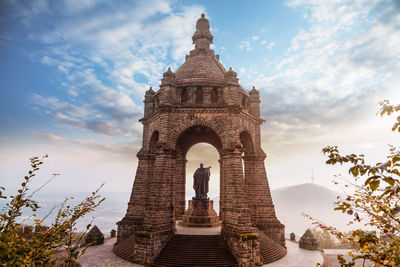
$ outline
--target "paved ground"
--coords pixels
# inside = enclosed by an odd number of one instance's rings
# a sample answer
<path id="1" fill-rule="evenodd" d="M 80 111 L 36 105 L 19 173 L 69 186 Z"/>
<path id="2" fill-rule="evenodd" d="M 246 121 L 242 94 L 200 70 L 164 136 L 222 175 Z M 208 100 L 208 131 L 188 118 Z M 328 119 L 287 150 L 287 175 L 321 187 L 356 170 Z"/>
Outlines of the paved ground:
<path id="1" fill-rule="evenodd" d="M 140 265 L 131 263 L 120 258 L 113 253 L 112 249 L 115 242 L 116 242 L 116 238 L 108 238 L 103 245 L 97 246 L 89 247 L 86 252 L 79 260 L 83 267 L 94 266 L 94 267 L 107 266 L 123 266 L 121 267 L 130 266 L 142 266 Z M 311 251 L 298 248 L 298 243 L 287 240 L 286 245 L 287 243 L 288 252 L 285 257 L 273 263 L 268 264 L 263 266 L 272 267 L 315 267 L 317 263 L 323 264 L 323 255 L 318 251 Z M 189 228 L 180 226 L 177 223 L 176 228 L 176 234 L 205 235 L 219 235 L 222 227 L 206 228 Z M 338 251 L 334 250 L 327 250 L 330 256 L 336 261 L 336 254 L 341 253 L 346 253 L 342 250 Z"/>
<path id="2" fill-rule="evenodd" d="M 103 245 L 97 246 L 89 247 L 85 254 L 79 258 L 79 262 L 81 263 L 83 267 L 101 267 L 105 266 L 120 267 L 128 267 L 141 266 L 143 265 L 134 264 L 124 260 L 115 255 L 112 250 L 113 246 L 116 241 L 116 238 L 108 238 Z M 319 251 L 311 251 L 300 249 L 296 243 L 287 240 L 288 254 L 284 258 L 278 261 L 264 266 L 271 267 L 315 267 L 317 262 L 322 264 L 323 258 Z M 206 231 L 203 229 L 211 229 L 209 228 L 199 228 L 199 232 Z"/>
<path id="3" fill-rule="evenodd" d="M 283 258 L 275 262 L 268 264 L 262 266 L 271 267 L 315 267 L 317 263 L 323 264 L 323 257 L 320 251 L 300 249 L 298 246 L 298 243 L 288 240 L 286 241 L 287 251 L 287 255 Z"/>
<path id="4" fill-rule="evenodd" d="M 141 266 L 143 265 L 134 264 L 130 262 L 124 260 L 115 255 L 112 250 L 116 240 L 115 236 L 114 238 L 109 238 L 105 239 L 105 241 L 103 245 L 89 247 L 84 255 L 81 256 L 78 260 L 83 267 L 102 267 L 106 266 L 111 267 L 125 267 Z"/>

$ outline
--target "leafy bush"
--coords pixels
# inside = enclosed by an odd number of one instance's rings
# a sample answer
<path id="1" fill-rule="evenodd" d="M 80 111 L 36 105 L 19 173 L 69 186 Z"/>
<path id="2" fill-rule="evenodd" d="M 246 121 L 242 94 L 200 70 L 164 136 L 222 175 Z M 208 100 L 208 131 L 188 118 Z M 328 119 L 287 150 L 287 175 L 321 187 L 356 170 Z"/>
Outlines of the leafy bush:
<path id="1" fill-rule="evenodd" d="M 344 233 L 332 227 L 327 226 L 309 216 L 321 229 L 328 231 L 340 239 L 346 239 L 355 249 L 350 254 L 352 257 L 352 261 L 346 262 L 343 257 L 339 256 L 339 261 L 342 266 L 354 266 L 355 259 L 362 259 L 371 261 L 377 266 L 400 266 L 400 159 L 400 151 L 398 147 L 393 146 L 389 146 L 388 156 L 384 160 L 373 165 L 366 164 L 364 155 L 358 155 L 354 154 L 344 155 L 340 154 L 339 149 L 335 146 L 327 146 L 322 150 L 324 154 L 328 156 L 326 163 L 331 165 L 342 164 L 350 164 L 349 174 L 353 176 L 354 181 L 346 185 L 354 190 L 354 193 L 338 200 L 335 204 L 335 210 L 341 211 L 348 214 L 351 218 L 350 224 L 356 222 L 363 222 L 366 228 L 353 231 L 350 236 L 346 237 Z M 391 115 L 400 111 L 400 105 L 391 105 L 390 102 L 385 100 L 380 103 L 380 116 Z M 400 116 L 398 116 L 391 130 L 395 132 L 400 132 Z M 368 231 L 364 229 L 373 229 Z"/>
<path id="2" fill-rule="evenodd" d="M 75 228 L 78 219 L 82 218 L 87 214 L 93 211 L 104 200 L 98 193 L 102 185 L 83 201 L 75 206 L 70 206 L 67 201 L 71 200 L 67 198 L 60 205 L 54 220 L 50 227 L 43 227 L 43 222 L 50 214 L 41 219 L 36 218 L 35 212 L 40 208 L 39 204 L 32 198 L 35 194 L 59 174 L 54 174 L 46 183 L 32 193 L 29 184 L 38 171 L 47 155 L 41 158 L 36 157 L 30 158 L 31 169 L 24 178 L 20 188 L 15 196 L 9 196 L 10 200 L 2 210 L 0 214 L 0 263 L 11 265 L 32 265 L 37 264 L 50 265 L 59 262 L 68 265 L 72 265 L 77 264 L 78 257 L 84 253 L 87 248 L 79 249 L 80 243 L 83 239 L 83 235 L 76 237 Z M 33 227 L 25 227 L 24 230 L 22 224 L 28 220 L 21 220 L 23 212 L 26 208 L 30 209 L 34 214 L 28 218 L 33 221 Z M 3 192 L 5 188 L 0 186 L 0 198 L 7 199 Z M 90 224 L 86 226 L 86 231 L 90 228 Z M 40 230 L 35 232 L 35 229 Z"/>

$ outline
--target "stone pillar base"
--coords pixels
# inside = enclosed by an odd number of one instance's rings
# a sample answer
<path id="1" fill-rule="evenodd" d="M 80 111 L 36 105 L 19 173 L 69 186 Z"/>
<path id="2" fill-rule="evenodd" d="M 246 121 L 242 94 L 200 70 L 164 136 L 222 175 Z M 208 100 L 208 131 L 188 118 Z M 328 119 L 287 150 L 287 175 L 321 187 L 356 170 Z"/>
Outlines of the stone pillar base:
<path id="1" fill-rule="evenodd" d="M 198 200 L 194 199 L 189 201 L 189 208 L 185 212 L 182 217 L 182 221 L 178 224 L 185 227 L 215 227 L 221 225 L 220 220 L 219 222 L 219 217 L 216 212 L 213 208 L 213 200 Z"/>

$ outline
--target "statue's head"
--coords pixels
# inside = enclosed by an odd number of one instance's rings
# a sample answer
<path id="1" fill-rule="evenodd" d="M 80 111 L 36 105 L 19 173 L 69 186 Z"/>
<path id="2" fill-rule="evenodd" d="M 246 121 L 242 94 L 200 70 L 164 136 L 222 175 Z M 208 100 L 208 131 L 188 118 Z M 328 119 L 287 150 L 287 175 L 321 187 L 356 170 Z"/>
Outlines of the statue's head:
<path id="1" fill-rule="evenodd" d="M 200 163 L 200 168 L 203 168 L 203 163 Z"/>

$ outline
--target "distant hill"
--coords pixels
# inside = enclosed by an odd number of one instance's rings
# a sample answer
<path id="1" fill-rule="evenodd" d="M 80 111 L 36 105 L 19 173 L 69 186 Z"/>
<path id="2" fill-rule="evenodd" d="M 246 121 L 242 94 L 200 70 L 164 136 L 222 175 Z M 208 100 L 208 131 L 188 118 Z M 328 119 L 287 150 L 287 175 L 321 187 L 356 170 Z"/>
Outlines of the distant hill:
<path id="1" fill-rule="evenodd" d="M 275 207 L 277 216 L 279 219 L 286 227 L 285 229 L 286 233 L 294 232 L 298 236 L 303 234 L 307 228 L 312 227 L 309 219 L 301 215 L 305 213 L 317 219 L 330 226 L 333 226 L 341 230 L 346 230 L 347 229 L 346 225 L 350 218 L 349 216 L 338 211 L 333 211 L 333 205 L 340 193 L 334 191 L 322 186 L 316 184 L 306 183 L 271 190 L 271 193 Z"/>

